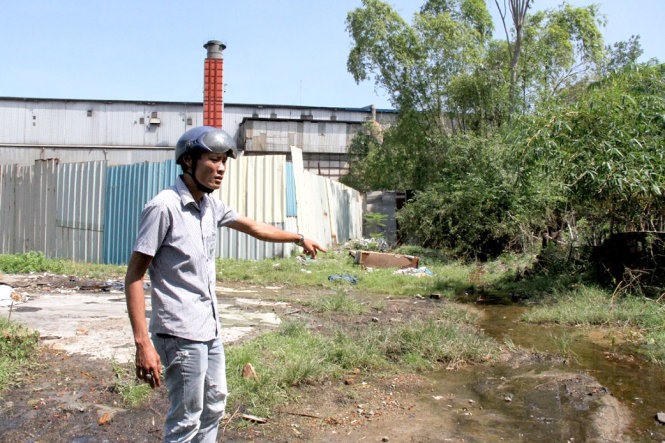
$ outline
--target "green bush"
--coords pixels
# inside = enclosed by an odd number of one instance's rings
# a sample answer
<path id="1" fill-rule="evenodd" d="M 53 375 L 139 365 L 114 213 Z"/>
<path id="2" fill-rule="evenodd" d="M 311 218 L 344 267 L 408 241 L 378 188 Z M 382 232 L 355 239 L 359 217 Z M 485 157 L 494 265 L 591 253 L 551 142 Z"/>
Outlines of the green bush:
<path id="1" fill-rule="evenodd" d="M 0 255 L 0 271 L 8 273 L 19 273 L 40 272 L 44 272 L 48 270 L 52 267 L 51 265 L 43 253 L 32 251 L 27 253 L 8 255 Z"/>

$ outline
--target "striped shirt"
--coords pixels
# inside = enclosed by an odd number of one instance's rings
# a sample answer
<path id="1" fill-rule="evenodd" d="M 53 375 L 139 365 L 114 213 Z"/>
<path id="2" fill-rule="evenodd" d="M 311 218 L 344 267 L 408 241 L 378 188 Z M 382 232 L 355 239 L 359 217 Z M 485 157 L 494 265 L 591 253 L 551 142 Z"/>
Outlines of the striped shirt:
<path id="1" fill-rule="evenodd" d="M 152 288 L 151 293 L 152 308 L 150 326 L 150 332 L 154 334 L 167 334 L 195 341 L 208 341 L 218 336 L 219 331 L 217 302 L 215 292 L 216 281 L 215 260 L 215 250 L 218 228 L 238 219 L 238 214 L 218 200 L 205 193 L 200 203 L 196 203 L 180 176 L 175 185 L 162 191 L 144 206 L 134 250 L 153 257 L 149 269 Z"/>

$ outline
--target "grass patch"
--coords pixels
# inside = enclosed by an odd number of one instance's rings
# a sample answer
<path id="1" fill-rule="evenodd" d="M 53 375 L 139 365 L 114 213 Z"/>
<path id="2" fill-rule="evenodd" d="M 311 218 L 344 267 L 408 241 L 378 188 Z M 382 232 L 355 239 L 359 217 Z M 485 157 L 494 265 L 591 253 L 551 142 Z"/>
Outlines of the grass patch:
<path id="1" fill-rule="evenodd" d="M 288 400 L 292 394 L 292 387 L 308 384 L 318 384 L 328 380 L 339 379 L 342 375 L 358 369 L 374 373 L 413 370 L 429 370 L 441 365 L 454 365 L 464 362 L 478 362 L 490 360 L 498 354 L 499 345 L 494 341 L 478 333 L 467 324 L 473 320 L 465 310 L 446 307 L 436 313 L 434 317 L 397 325 L 372 323 L 361 327 L 351 323 L 348 330 L 339 325 L 326 335 L 310 330 L 301 322 L 285 322 L 277 331 L 263 335 L 253 340 L 227 348 L 227 371 L 231 395 L 229 402 L 229 411 L 239 408 L 260 415 L 267 415 L 274 406 Z M 241 375 L 245 363 L 251 363 L 259 376 L 254 379 L 244 379 Z"/>
<path id="2" fill-rule="evenodd" d="M 342 314 L 356 315 L 364 313 L 369 309 L 367 307 L 344 292 L 345 291 L 338 290 L 335 294 L 321 297 L 313 300 L 303 301 L 303 305 L 308 306 L 318 312 L 330 312 Z"/>
<path id="3" fill-rule="evenodd" d="M 32 366 L 36 364 L 39 350 L 39 333 L 24 327 L 16 323 L 8 321 L 4 319 L 0 319 L 0 392 L 13 384 L 18 377 L 24 372 L 28 371 Z"/>
<path id="4" fill-rule="evenodd" d="M 53 259 L 45 257 L 43 253 L 39 252 L 28 252 L 20 254 L 4 254 L 0 255 L 0 272 L 11 274 L 18 274 L 36 272 L 46 272 L 54 274 L 67 275 L 75 275 L 80 277 L 97 278 L 117 278 L 125 275 L 126 270 L 126 266 L 87 263 L 79 262 L 63 259 Z"/>
<path id="5" fill-rule="evenodd" d="M 355 264 L 347 251 L 331 251 L 325 254 L 319 254 L 316 260 L 302 260 L 297 258 L 273 259 L 259 261 L 237 260 L 217 260 L 217 278 L 221 281 L 242 282 L 263 285 L 275 284 L 298 287 L 320 287 L 337 289 L 351 287 L 364 293 L 373 293 L 405 297 L 435 293 L 442 293 L 448 296 L 458 295 L 473 287 L 468 276 L 477 268 L 474 264 L 465 264 L 434 258 L 421 260 L 421 265 L 426 267 L 435 274 L 431 277 L 417 277 L 410 275 L 396 274 L 394 268 L 366 270 Z M 334 275 L 350 275 L 356 278 L 357 284 L 352 284 L 343 280 L 331 281 L 327 278 Z M 484 273 L 481 283 L 490 277 L 489 273 Z"/>
<path id="6" fill-rule="evenodd" d="M 523 320 L 533 323 L 553 323 L 569 325 L 597 325 L 623 328 L 627 327 L 639 330 L 641 337 L 638 342 L 641 352 L 652 361 L 661 364 L 665 363 L 665 306 L 658 302 L 648 298 L 629 294 L 618 297 L 607 290 L 597 287 L 582 285 L 570 291 L 558 291 L 541 306 L 535 307 L 523 315 Z"/>

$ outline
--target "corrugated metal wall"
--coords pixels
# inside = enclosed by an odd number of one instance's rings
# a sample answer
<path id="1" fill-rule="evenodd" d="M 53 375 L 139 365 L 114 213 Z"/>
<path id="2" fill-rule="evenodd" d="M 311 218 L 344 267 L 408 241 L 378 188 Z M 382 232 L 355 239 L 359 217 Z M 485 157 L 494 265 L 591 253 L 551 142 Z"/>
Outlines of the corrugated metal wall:
<path id="1" fill-rule="evenodd" d="M 161 163 L 146 163 L 109 167 L 106 162 L 94 162 L 59 164 L 55 161 L 41 161 L 32 166 L 0 166 L 0 253 L 20 253 L 34 250 L 44 252 L 46 256 L 64 258 L 80 261 L 122 264 L 127 262 L 132 250 L 142 209 L 146 202 L 164 188 L 173 184 L 179 170 L 172 159 Z M 292 147 L 295 164 L 288 166 L 285 155 L 265 156 L 244 156 L 228 162 L 223 187 L 214 194 L 243 215 L 292 231 L 299 231 L 327 246 L 362 236 L 362 197 L 360 193 L 336 182 L 304 171 L 302 167 L 302 150 Z M 253 260 L 290 255 L 295 245 L 264 242 L 230 229 L 222 229 L 219 237 L 218 257 Z"/>
<path id="2" fill-rule="evenodd" d="M 57 162 L 52 161 L 38 162 L 33 166 L 29 167 L 13 165 L 6 165 L 0 166 L 0 252 L 5 253 L 36 251 L 42 251 L 53 254 L 56 249 L 54 216 L 56 205 Z"/>
<path id="3" fill-rule="evenodd" d="M 286 191 L 287 187 L 286 176 L 286 155 L 270 155 L 268 156 L 242 156 L 235 160 L 228 160 L 223 186 L 213 194 L 242 215 L 273 225 L 282 229 L 287 229 L 286 210 Z M 225 258 L 244 258 L 254 260 L 276 257 L 289 256 L 294 246 L 280 243 L 263 242 L 245 234 L 229 229 L 223 229 L 218 239 L 218 256 Z"/>
<path id="4" fill-rule="evenodd" d="M 22 253 L 30 251 L 41 251 L 48 257 L 65 258 L 77 261 L 94 262 L 101 262 L 104 207 L 103 184 L 105 180 L 106 166 L 104 162 L 95 162 L 71 164 L 59 164 L 55 161 L 38 161 L 34 166 L 2 166 L 0 170 L 0 223 L 2 223 L 0 246 L 0 253 Z"/>
<path id="5" fill-rule="evenodd" d="M 123 264 L 127 262 L 132 250 L 137 232 L 141 212 L 145 204 L 161 190 L 173 184 L 180 169 L 172 159 L 162 163 L 146 163 L 109 167 L 105 187 L 106 214 L 104 220 L 104 243 L 103 258 L 105 263 Z"/>
<path id="6" fill-rule="evenodd" d="M 55 217 L 56 231 L 56 251 L 51 256 L 86 262 L 98 263 L 102 261 L 104 220 L 105 208 L 104 188 L 107 168 L 105 162 L 88 162 L 86 163 L 71 163 L 59 165 L 57 169 L 57 200 Z M 38 230 L 41 225 L 35 224 Z"/>
<path id="7" fill-rule="evenodd" d="M 271 119 L 248 119 L 244 120 L 240 129 L 241 133 L 239 140 L 240 144 L 248 153 L 261 152 L 288 152 L 291 145 L 306 146 L 308 152 L 335 154 L 346 154 L 353 138 L 362 127 L 362 122 L 338 121 L 295 121 Z"/>

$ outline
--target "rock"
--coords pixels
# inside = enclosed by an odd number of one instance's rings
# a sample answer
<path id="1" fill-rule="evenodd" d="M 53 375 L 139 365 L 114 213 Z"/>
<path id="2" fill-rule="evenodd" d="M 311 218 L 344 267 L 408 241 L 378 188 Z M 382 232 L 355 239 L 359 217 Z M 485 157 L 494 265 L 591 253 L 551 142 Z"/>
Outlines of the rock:
<path id="1" fill-rule="evenodd" d="M 86 405 L 83 404 L 75 401 L 71 401 L 64 404 L 62 405 L 62 409 L 63 411 L 72 413 L 77 412 L 81 412 L 81 413 L 86 411 Z"/>
<path id="2" fill-rule="evenodd" d="M 110 423 L 110 422 L 112 418 L 111 414 L 108 412 L 104 412 L 101 417 L 99 417 L 98 421 L 98 425 L 101 426 Z"/>
<path id="3" fill-rule="evenodd" d="M 661 423 L 661 424 L 665 424 L 665 412 L 658 412 L 656 415 L 656 417 L 657 421 Z"/>
<path id="4" fill-rule="evenodd" d="M 125 409 L 112 407 L 105 405 L 96 404 L 95 406 L 97 409 L 97 415 L 98 419 L 97 422 L 99 426 L 102 426 L 110 423 L 117 414 L 125 411 Z"/>

